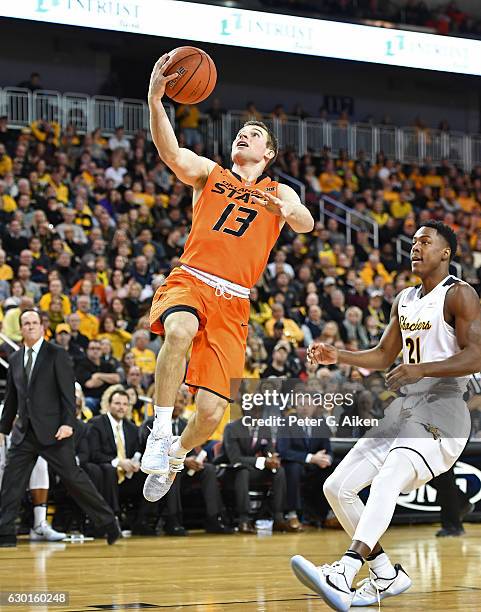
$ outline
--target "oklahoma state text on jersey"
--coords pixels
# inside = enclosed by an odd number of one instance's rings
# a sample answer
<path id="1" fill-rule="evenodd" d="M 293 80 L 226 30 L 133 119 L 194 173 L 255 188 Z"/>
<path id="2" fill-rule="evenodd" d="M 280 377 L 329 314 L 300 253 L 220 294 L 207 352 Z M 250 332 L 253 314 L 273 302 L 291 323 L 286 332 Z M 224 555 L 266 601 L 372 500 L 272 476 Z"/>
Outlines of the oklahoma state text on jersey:
<path id="1" fill-rule="evenodd" d="M 265 174 L 260 176 L 255 184 L 249 186 L 237 175 L 217 165 L 211 172 L 199 198 L 194 207 L 192 228 L 181 259 L 182 263 L 248 288 L 254 286 L 265 269 L 269 255 L 280 233 L 280 217 L 269 212 L 263 207 L 253 203 L 250 198 L 255 191 L 267 191 L 277 197 L 278 182 L 273 181 Z"/>

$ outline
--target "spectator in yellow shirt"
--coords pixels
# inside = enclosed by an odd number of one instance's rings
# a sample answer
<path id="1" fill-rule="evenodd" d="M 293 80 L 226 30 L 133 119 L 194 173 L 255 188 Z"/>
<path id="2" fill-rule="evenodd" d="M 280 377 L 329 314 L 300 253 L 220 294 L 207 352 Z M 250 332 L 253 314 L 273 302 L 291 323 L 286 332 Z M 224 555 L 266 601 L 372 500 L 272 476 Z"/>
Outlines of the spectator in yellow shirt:
<path id="1" fill-rule="evenodd" d="M 263 326 L 267 320 L 269 320 L 272 316 L 272 312 L 270 307 L 268 303 L 260 298 L 259 291 L 258 287 L 255 286 L 250 289 L 250 315 L 249 319 L 258 325 Z"/>
<path id="2" fill-rule="evenodd" d="M 366 286 L 370 286 L 374 283 L 374 278 L 377 274 L 382 277 L 386 283 L 391 283 L 393 280 L 393 275 L 389 273 L 381 262 L 379 252 L 376 248 L 369 256 L 369 259 L 364 265 L 359 275 L 364 282 Z"/>
<path id="3" fill-rule="evenodd" d="M 102 321 L 97 339 L 101 340 L 105 338 L 110 341 L 112 348 L 112 353 L 115 359 L 121 361 L 124 355 L 126 348 L 132 337 L 130 333 L 118 326 L 116 326 L 115 319 L 112 315 L 107 314 Z"/>
<path id="4" fill-rule="evenodd" d="M 135 181 L 132 187 L 132 203 L 139 205 L 146 205 L 150 209 L 155 203 L 155 188 L 154 184 L 150 180 L 146 184 L 145 191 L 142 191 L 142 185 L 141 181 Z"/>
<path id="5" fill-rule="evenodd" d="M 469 192 L 467 189 L 461 189 L 457 198 L 457 202 L 464 212 L 470 213 L 474 212 L 475 209 L 479 210 L 479 205 Z"/>
<path id="6" fill-rule="evenodd" d="M 4 144 L 0 142 L 0 176 L 3 177 L 8 173 L 12 171 L 13 163 L 11 157 L 6 153 L 6 149 Z"/>
<path id="7" fill-rule="evenodd" d="M 49 311 L 51 301 L 53 296 L 61 298 L 62 302 L 62 311 L 64 316 L 70 315 L 71 311 L 71 304 L 69 299 L 66 295 L 62 293 L 62 282 L 58 279 L 52 279 L 49 284 L 49 292 L 45 294 L 40 298 L 39 303 L 39 309 L 45 312 Z"/>
<path id="8" fill-rule="evenodd" d="M 11 308 L 6 312 L 2 321 L 2 333 L 15 342 L 20 343 L 22 340 L 22 334 L 20 328 L 20 322 L 19 318 L 22 312 L 29 309 L 32 309 L 34 305 L 33 299 L 31 297 L 23 295 L 20 299 L 19 306 L 15 308 Z"/>
<path id="9" fill-rule="evenodd" d="M 390 207 L 390 211 L 392 216 L 396 219 L 404 219 L 411 213 L 413 209 L 411 203 L 404 198 L 402 193 L 400 199 L 396 201 L 393 201 Z"/>
<path id="10" fill-rule="evenodd" d="M 326 164 L 325 171 L 320 174 L 319 180 L 322 192 L 328 194 L 336 195 L 340 193 L 343 185 L 343 181 L 341 177 L 335 173 L 334 168 L 334 164 L 332 160 L 329 160 Z"/>
<path id="11" fill-rule="evenodd" d="M 134 362 L 136 366 L 140 368 L 144 377 L 153 377 L 155 371 L 156 361 L 156 355 L 152 350 L 147 348 L 150 340 L 150 336 L 148 330 L 142 329 L 135 332 L 132 337 L 133 346 L 131 350 L 134 356 Z"/>
<path id="12" fill-rule="evenodd" d="M 383 199 L 379 198 L 374 202 L 372 211 L 370 211 L 370 215 L 379 226 L 382 227 L 386 224 L 389 219 L 389 214 L 385 211 Z"/>
<path id="13" fill-rule="evenodd" d="M 9 265 L 5 263 L 6 261 L 6 252 L 2 249 L 0 249 L 0 280 L 10 281 L 14 277 L 13 270 Z"/>
<path id="14" fill-rule="evenodd" d="M 437 174 L 436 168 L 433 166 L 431 166 L 428 171 L 427 175 L 424 178 L 424 185 L 435 188 L 439 188 L 443 187 L 443 181 L 441 176 Z"/>
<path id="15" fill-rule="evenodd" d="M 56 122 L 48 122 L 42 119 L 32 123 L 30 127 L 32 133 L 36 139 L 40 142 L 45 142 L 50 135 L 53 143 L 57 148 L 59 145 L 59 140 L 61 132 L 60 125 Z"/>
<path id="16" fill-rule="evenodd" d="M 15 211 L 17 209 L 17 205 L 15 201 L 9 194 L 5 193 L 6 187 L 4 180 L 0 180 L 0 210 L 2 210 L 6 213 L 10 213 Z"/>
<path id="17" fill-rule="evenodd" d="M 98 318 L 90 313 L 90 297 L 86 295 L 79 295 L 77 299 L 77 313 L 80 319 L 79 332 L 90 340 L 91 340 L 97 337 L 99 330 L 99 322 Z"/>
<path id="18" fill-rule="evenodd" d="M 279 321 L 283 323 L 284 327 L 284 337 L 296 346 L 302 344 L 304 336 L 302 331 L 294 320 L 285 317 L 284 308 L 282 304 L 275 302 L 272 306 L 272 316 L 265 324 L 265 329 L 268 336 L 273 337 L 274 335 L 274 324 Z"/>
<path id="19" fill-rule="evenodd" d="M 200 109 L 195 105 L 185 105 L 181 104 L 177 109 L 176 113 L 176 117 L 179 122 L 180 129 L 184 136 L 186 145 L 189 147 L 193 147 L 194 145 L 201 144 L 202 140 L 199 130 L 200 116 Z"/>
<path id="20" fill-rule="evenodd" d="M 246 108 L 243 113 L 241 121 L 245 122 L 252 120 L 259 121 L 263 121 L 263 117 L 261 113 L 257 109 L 254 102 L 250 101 L 246 104 Z"/>
<path id="21" fill-rule="evenodd" d="M 63 167 L 53 168 L 49 182 L 49 185 L 51 185 L 55 191 L 55 196 L 58 201 L 68 205 L 69 199 L 69 190 L 67 185 L 63 181 L 65 177 L 65 168 Z"/>

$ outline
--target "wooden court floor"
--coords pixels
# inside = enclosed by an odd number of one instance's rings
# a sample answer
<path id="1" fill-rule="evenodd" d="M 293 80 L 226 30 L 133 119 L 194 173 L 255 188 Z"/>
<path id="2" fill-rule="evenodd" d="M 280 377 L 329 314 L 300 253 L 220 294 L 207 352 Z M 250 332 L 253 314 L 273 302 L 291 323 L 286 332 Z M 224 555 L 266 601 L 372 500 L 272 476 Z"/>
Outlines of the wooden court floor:
<path id="1" fill-rule="evenodd" d="M 127 538 L 110 547 L 103 541 L 67 544 L 55 544 L 22 542 L 16 549 L 0 549 L 0 591 L 25 590 L 69 591 L 69 606 L 49 606 L 48 610 L 91 612 L 106 610 L 183 610 L 201 612 L 234 612 L 241 611 L 296 612 L 329 610 L 315 594 L 310 593 L 291 575 L 288 559 L 294 554 L 303 554 L 318 564 L 336 560 L 345 549 L 348 540 L 341 531 L 315 531 L 298 534 L 277 534 L 273 536 L 209 536 L 202 533 L 192 533 L 188 538 Z M 455 610 L 479 612 L 481 608 L 481 525 L 467 524 L 465 537 L 438 539 L 434 537 L 436 526 L 394 527 L 382 541 L 394 561 L 401 563 L 414 580 L 413 588 L 405 594 L 382 602 L 382 609 L 422 612 Z M 24 610 L 45 611 L 47 606 L 17 606 L 1 607 L 6 611 Z"/>

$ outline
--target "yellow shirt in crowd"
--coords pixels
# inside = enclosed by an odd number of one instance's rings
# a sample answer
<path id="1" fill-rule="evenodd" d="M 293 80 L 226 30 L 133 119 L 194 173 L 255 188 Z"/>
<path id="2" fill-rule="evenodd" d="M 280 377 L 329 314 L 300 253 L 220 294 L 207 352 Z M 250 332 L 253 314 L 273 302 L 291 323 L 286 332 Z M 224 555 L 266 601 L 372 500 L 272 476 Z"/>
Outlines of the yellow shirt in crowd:
<path id="1" fill-rule="evenodd" d="M 41 297 L 39 301 L 39 307 L 41 311 L 48 311 L 50 307 L 52 297 L 50 291 Z M 71 304 L 68 296 L 61 294 L 62 304 L 62 311 L 64 316 L 71 314 Z"/>
<path id="2" fill-rule="evenodd" d="M 91 340 L 97 337 L 99 329 L 99 321 L 95 315 L 82 313 L 81 311 L 76 311 L 81 320 L 79 327 L 79 331 L 84 335 L 90 340 Z"/>
<path id="3" fill-rule="evenodd" d="M 13 274 L 13 269 L 7 264 L 3 264 L 0 268 L 0 280 L 3 280 L 8 281 L 12 279 L 14 275 Z"/>
<path id="4" fill-rule="evenodd" d="M 319 180 L 322 192 L 328 193 L 341 191 L 343 184 L 343 179 L 336 174 L 324 172 L 320 174 Z"/>
<path id="5" fill-rule="evenodd" d="M 152 374 L 155 372 L 156 358 L 155 354 L 151 349 L 146 349 L 142 351 L 135 347 L 130 350 L 134 355 L 134 359 L 135 365 L 141 369 L 144 374 Z"/>

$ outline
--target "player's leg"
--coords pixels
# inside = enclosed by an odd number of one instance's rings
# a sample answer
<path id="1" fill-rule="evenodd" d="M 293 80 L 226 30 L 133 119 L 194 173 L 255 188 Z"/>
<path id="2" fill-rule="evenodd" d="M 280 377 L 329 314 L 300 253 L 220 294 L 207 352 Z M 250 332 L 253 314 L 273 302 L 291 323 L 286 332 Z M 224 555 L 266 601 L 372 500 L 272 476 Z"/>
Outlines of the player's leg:
<path id="1" fill-rule="evenodd" d="M 171 311 L 167 310 L 161 318 L 165 334 L 164 342 L 157 358 L 155 377 L 154 404 L 155 416 L 151 433 L 148 439 L 145 452 L 142 458 L 141 470 L 148 474 L 166 474 L 169 470 L 168 454 L 172 441 L 171 419 L 176 395 L 185 375 L 186 361 L 186 355 L 198 330 L 199 324 L 197 316 L 189 311 L 181 310 Z"/>
<path id="2" fill-rule="evenodd" d="M 29 486 L 34 512 L 34 520 L 33 527 L 30 531 L 30 539 L 34 541 L 60 541 L 67 537 L 65 533 L 58 532 L 51 527 L 47 520 L 47 507 L 49 484 L 48 463 L 41 457 L 39 457 L 32 471 L 30 478 Z"/>
<path id="3" fill-rule="evenodd" d="M 372 480 L 369 498 L 356 526 L 351 545 L 340 561 L 317 568 L 302 558 L 293 560 L 293 569 L 303 583 L 310 587 L 323 597 L 325 601 L 341 610 L 347 610 L 352 604 L 356 591 L 351 587 L 355 577 L 381 537 L 391 522 L 397 500 L 401 492 L 409 489 L 412 483 L 416 482 L 417 474 L 414 466 L 405 454 L 394 451 L 389 454 L 378 473 Z M 397 594 L 410 587 L 411 581 L 400 566 L 396 566 L 395 571 L 391 576 L 375 576 L 380 598 Z"/>
<path id="4" fill-rule="evenodd" d="M 191 417 L 181 436 L 174 438 L 167 455 L 169 468 L 167 474 L 150 474 L 147 478 L 144 485 L 144 496 L 148 501 L 155 502 L 162 498 L 169 490 L 177 475 L 183 468 L 184 461 L 187 453 L 195 447 L 204 444 L 216 429 L 222 418 L 228 401 L 215 394 L 200 388 L 196 396 L 196 411 Z"/>
<path id="5" fill-rule="evenodd" d="M 203 308 L 202 316 L 203 328 L 195 335 L 185 384 L 198 389 L 196 400 L 196 409 L 181 437 L 173 440 L 166 452 L 167 464 L 167 472 L 162 473 L 158 470 L 149 474 L 144 486 L 144 496 L 149 501 L 156 501 L 167 493 L 178 472 L 182 470 L 186 454 L 194 447 L 205 443 L 220 423 L 232 391 L 232 381 L 242 378 L 247 332 L 247 326 L 240 325 L 249 317 L 249 300 L 234 297 L 230 300 L 217 296 L 211 287 L 205 286 L 198 306 Z M 168 322 L 172 315 L 163 322 L 166 330 Z"/>
<path id="6" fill-rule="evenodd" d="M 29 478 L 38 456 L 38 452 L 36 447 L 27 433 L 23 442 L 18 445 L 13 445 L 9 448 L 5 465 L 0 495 L 0 547 L 16 546 L 16 539 L 15 520 L 18 514 L 21 501 L 26 489 Z"/>
<path id="7" fill-rule="evenodd" d="M 199 389 L 196 395 L 196 411 L 191 417 L 186 427 L 182 433 L 178 441 L 173 443 L 170 454 L 174 456 L 183 456 L 195 447 L 201 445 L 207 441 L 216 429 L 223 417 L 228 403 L 226 399 L 204 389 Z"/>

